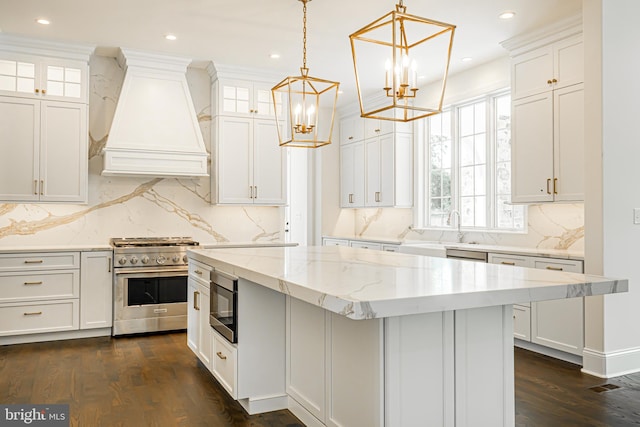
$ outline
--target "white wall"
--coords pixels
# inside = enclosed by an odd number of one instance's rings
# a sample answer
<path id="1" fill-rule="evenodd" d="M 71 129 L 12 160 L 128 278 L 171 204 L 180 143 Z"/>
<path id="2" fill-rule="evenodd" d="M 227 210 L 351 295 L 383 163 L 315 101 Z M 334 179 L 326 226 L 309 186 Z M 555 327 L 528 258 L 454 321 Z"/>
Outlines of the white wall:
<path id="1" fill-rule="evenodd" d="M 640 239 L 640 225 L 633 225 L 633 209 L 640 206 L 640 193 L 636 190 L 640 179 L 640 128 L 636 125 L 640 112 L 638 97 L 640 90 L 640 57 L 635 54 L 640 38 L 640 28 L 637 24 L 637 18 L 640 14 L 640 3 L 636 0 L 585 0 L 585 9 L 588 10 L 590 27 L 585 26 L 585 32 L 598 31 L 598 20 L 602 30 L 601 46 L 602 58 L 600 65 L 593 56 L 587 66 L 601 69 L 602 118 L 587 121 L 586 133 L 601 135 L 601 140 L 589 139 L 588 151 L 592 152 L 587 171 L 595 174 L 602 173 L 602 187 L 587 188 L 590 193 L 586 206 L 590 227 L 593 226 L 594 239 L 587 249 L 587 267 L 595 270 L 601 263 L 603 275 L 629 279 L 630 293 L 607 296 L 587 306 L 587 326 L 603 332 L 602 339 L 594 338 L 592 331 L 587 330 L 590 345 L 597 347 L 588 349 L 589 368 L 595 370 L 599 367 L 606 376 L 620 375 L 629 371 L 640 371 L 640 309 L 640 290 L 635 288 L 640 281 L 640 267 L 637 250 Z M 586 103 L 597 102 L 598 93 L 587 93 Z M 586 80 L 585 87 L 598 88 L 598 81 Z M 585 49 L 595 50 L 600 47 L 596 41 Z M 597 243 L 602 235 L 602 251 L 598 250 Z M 598 72 L 591 72 L 588 77 L 598 79 Z M 600 163 L 597 158 L 599 152 L 602 156 Z M 597 202 L 601 195 L 602 203 Z"/>
<path id="2" fill-rule="evenodd" d="M 107 244 L 110 237 L 163 236 L 190 236 L 203 243 L 231 241 L 240 242 L 282 240 L 281 207 L 219 207 L 210 205 L 210 183 L 208 178 L 185 179 L 121 177 L 104 177 L 100 175 L 102 158 L 98 155 L 107 138 L 124 75 L 114 58 L 94 56 L 91 61 L 89 120 L 90 141 L 89 180 L 89 201 L 88 205 L 8 203 L 0 203 L 0 246 L 80 244 Z M 210 80 L 206 71 L 199 69 L 188 69 L 187 78 L 206 146 L 210 153 L 211 119 Z"/>

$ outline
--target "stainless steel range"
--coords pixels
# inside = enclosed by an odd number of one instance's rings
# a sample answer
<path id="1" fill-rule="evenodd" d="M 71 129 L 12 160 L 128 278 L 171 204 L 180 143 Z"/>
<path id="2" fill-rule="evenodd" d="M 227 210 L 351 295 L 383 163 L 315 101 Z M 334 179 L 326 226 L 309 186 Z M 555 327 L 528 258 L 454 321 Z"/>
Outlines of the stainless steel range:
<path id="1" fill-rule="evenodd" d="M 188 269 L 186 252 L 188 248 L 198 247 L 199 243 L 184 237 L 167 237 L 163 238 L 113 238 L 110 243 L 114 248 L 114 318 L 112 335 L 116 335 L 186 329 L 187 325 L 187 285 Z"/>

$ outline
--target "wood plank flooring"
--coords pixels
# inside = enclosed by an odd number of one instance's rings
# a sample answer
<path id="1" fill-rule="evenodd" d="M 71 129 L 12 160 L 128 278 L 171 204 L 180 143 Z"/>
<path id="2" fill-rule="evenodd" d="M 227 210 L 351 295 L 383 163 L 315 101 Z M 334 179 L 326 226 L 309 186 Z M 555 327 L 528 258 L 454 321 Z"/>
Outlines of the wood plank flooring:
<path id="1" fill-rule="evenodd" d="M 108 337 L 22 345 L 0 346 L 0 404 L 39 403 L 66 403 L 70 405 L 71 426 L 114 426 L 157 427 L 192 426 L 223 427 L 231 426 L 276 427 L 301 427 L 302 423 L 286 410 L 248 417 L 239 404 L 229 397 L 187 347 L 185 333 L 174 333 L 112 339 Z M 515 349 L 516 382 L 516 426 L 536 427 L 577 426 L 611 427 L 640 426 L 640 373 L 607 380 L 582 374 L 578 366 L 519 349 Z M 620 387 L 610 390 L 606 388 L 595 391 L 591 388 L 604 384 Z"/>

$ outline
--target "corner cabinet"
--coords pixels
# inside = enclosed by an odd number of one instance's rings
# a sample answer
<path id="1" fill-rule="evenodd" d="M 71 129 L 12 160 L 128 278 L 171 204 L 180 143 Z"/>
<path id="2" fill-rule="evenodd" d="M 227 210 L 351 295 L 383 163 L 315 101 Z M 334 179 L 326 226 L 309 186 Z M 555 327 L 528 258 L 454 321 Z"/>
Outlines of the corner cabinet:
<path id="1" fill-rule="evenodd" d="M 561 32 L 555 39 L 549 37 L 537 42 L 520 45 L 515 41 L 506 41 L 504 46 L 511 49 L 512 109 L 512 202 L 517 203 L 584 201 L 584 96 L 583 91 L 584 57 L 582 37 L 577 26 Z"/>
<path id="2" fill-rule="evenodd" d="M 88 69 L 89 55 L 93 49 L 40 42 L 4 35 L 0 39 L 0 201 L 82 203 L 87 202 L 88 162 Z M 61 55 L 57 59 L 39 56 L 43 51 L 52 56 Z"/>
<path id="3" fill-rule="evenodd" d="M 340 123 L 341 135 L 341 208 L 380 207 L 411 207 L 413 203 L 413 137 L 411 124 L 379 120 L 355 118 L 346 118 Z"/>
<path id="4" fill-rule="evenodd" d="M 267 205 L 274 206 L 287 204 L 287 149 L 279 146 L 278 131 L 271 95 L 272 84 L 246 79 L 229 78 L 228 74 L 234 74 L 233 69 L 226 70 L 210 66 L 208 70 L 213 80 L 212 89 L 213 117 L 212 142 L 212 171 L 211 175 L 212 203 L 223 205 Z M 282 117 L 284 113 L 280 106 L 277 113 Z"/>

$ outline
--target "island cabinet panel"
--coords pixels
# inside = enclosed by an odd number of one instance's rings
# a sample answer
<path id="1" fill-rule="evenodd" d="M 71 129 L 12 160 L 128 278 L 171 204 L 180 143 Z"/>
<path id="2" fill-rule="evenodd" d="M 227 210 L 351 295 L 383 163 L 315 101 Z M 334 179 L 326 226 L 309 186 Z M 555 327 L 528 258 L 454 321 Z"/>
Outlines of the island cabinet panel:
<path id="1" fill-rule="evenodd" d="M 389 318 L 385 322 L 385 426 L 454 426 L 454 374 L 453 357 L 454 353 L 453 330 L 453 311 Z"/>

